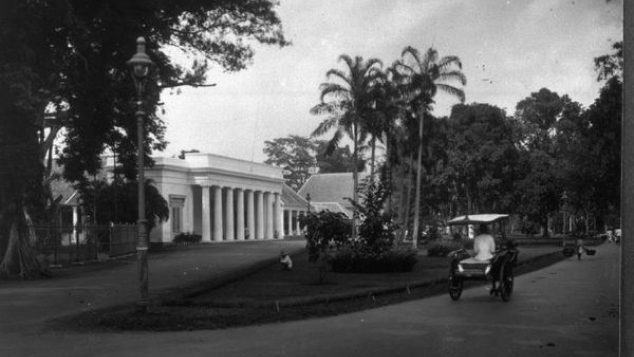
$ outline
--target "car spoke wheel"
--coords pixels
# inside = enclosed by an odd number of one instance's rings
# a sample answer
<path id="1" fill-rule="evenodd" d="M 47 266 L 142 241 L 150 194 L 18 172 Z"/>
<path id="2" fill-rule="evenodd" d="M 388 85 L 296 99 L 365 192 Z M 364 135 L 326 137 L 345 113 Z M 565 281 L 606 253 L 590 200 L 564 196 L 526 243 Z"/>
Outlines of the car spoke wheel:
<path id="1" fill-rule="evenodd" d="M 461 279 L 457 279 L 453 276 L 450 276 L 448 280 L 448 291 L 451 298 L 451 299 L 455 301 L 459 299 L 461 295 L 463 288 L 463 282 Z"/>
<path id="2" fill-rule="evenodd" d="M 509 301 L 511 297 L 513 290 L 514 282 L 514 278 L 512 268 L 503 269 L 503 267 L 500 273 L 499 285 L 500 295 L 503 301 Z"/>

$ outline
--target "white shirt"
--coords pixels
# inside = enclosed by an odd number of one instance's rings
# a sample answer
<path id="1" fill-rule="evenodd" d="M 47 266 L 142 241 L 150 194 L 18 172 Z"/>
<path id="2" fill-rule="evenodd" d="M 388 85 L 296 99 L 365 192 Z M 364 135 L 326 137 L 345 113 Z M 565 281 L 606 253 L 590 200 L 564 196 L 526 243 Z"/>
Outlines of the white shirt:
<path id="1" fill-rule="evenodd" d="M 293 265 L 292 261 L 289 255 L 285 255 L 280 258 L 280 263 L 284 265 L 289 269 L 291 269 Z"/>
<path id="2" fill-rule="evenodd" d="M 480 234 L 474 238 L 474 251 L 476 254 L 474 259 L 479 260 L 488 260 L 492 258 L 495 251 L 495 241 L 492 235 L 486 234 Z"/>

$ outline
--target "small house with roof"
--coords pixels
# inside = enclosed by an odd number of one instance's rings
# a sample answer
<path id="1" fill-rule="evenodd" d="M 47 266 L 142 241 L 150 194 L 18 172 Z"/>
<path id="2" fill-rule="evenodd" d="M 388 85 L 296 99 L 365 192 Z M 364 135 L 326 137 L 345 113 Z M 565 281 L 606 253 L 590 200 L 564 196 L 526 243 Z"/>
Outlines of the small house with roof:
<path id="1" fill-rule="evenodd" d="M 67 181 L 62 178 L 60 174 L 50 180 L 50 187 L 52 198 L 58 202 L 59 208 L 58 224 L 62 230 L 62 243 L 76 243 L 77 239 L 83 239 L 78 229 L 84 219 L 81 208 L 80 195 L 78 191 Z M 59 173 L 59 168 L 55 166 L 54 171 Z"/>
<path id="2" fill-rule="evenodd" d="M 312 208 L 317 211 L 323 211 L 340 212 L 352 219 L 353 206 L 347 198 L 352 198 L 354 185 L 353 174 L 349 173 L 337 173 L 315 174 L 310 177 L 301 188 L 298 193 L 302 197 L 310 196 L 311 201 L 310 203 Z M 365 175 L 359 173 L 359 181 L 361 181 Z"/>

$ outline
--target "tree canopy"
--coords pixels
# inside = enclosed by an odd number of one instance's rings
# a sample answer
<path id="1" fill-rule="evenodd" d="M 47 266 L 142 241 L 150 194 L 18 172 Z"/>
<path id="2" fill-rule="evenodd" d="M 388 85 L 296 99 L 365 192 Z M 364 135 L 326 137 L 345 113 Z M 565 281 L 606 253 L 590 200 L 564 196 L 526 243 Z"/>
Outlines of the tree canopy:
<path id="1" fill-rule="evenodd" d="M 263 163 L 275 165 L 283 169 L 283 175 L 287 185 L 297 192 L 314 171 L 316 168 L 315 152 L 317 148 L 317 143 L 308 138 L 292 135 L 286 138 L 277 138 L 271 141 L 265 141 L 265 145 L 264 152 L 269 158 Z"/>
<path id="2" fill-rule="evenodd" d="M 235 71 L 243 69 L 253 60 L 255 44 L 287 46 L 279 17 L 275 11 L 276 3 L 267 0 L 215 1 L 191 0 L 123 1 L 113 0 L 90 2 L 75 0 L 36 0 L 32 1 L 4 1 L 0 3 L 0 46 L 12 50 L 0 53 L 0 112 L 3 117 L 0 129 L 0 150 L 3 163 L 0 226 L 0 275 L 30 274 L 24 271 L 40 271 L 36 263 L 26 267 L 17 263 L 27 255 L 25 229 L 29 210 L 33 210 L 35 205 L 47 205 L 43 188 L 48 178 L 43 167 L 44 158 L 52 149 L 52 139 L 64 128 L 65 136 L 59 161 L 64 167 L 63 178 L 81 184 L 101 168 L 100 157 L 106 148 L 116 153 L 122 174 L 128 179 L 136 178 L 136 132 L 134 87 L 126 62 L 135 53 L 135 37 L 146 36 L 149 57 L 155 64 L 147 84 L 144 103 L 148 117 L 144 122 L 146 163 L 151 166 L 150 153 L 165 148 L 165 125 L 157 114 L 161 109 L 159 99 L 162 90 L 186 85 L 195 86 L 208 85 L 206 75 L 212 69 Z M 176 63 L 170 55 L 170 51 L 181 51 L 192 60 L 188 63 Z"/>

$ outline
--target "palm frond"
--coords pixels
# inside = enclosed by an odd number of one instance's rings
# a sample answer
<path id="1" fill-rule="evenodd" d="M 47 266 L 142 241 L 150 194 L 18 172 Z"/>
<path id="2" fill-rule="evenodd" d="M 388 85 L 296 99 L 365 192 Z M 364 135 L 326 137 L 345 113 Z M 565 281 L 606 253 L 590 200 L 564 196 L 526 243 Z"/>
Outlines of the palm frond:
<path id="1" fill-rule="evenodd" d="M 340 110 L 340 107 L 339 103 L 335 102 L 321 102 L 310 109 L 310 113 L 313 115 L 325 115 L 323 114 L 333 115 L 338 114 Z"/>
<path id="2" fill-rule="evenodd" d="M 334 127 L 338 125 L 339 119 L 339 117 L 335 116 L 326 119 L 321 122 L 315 130 L 311 133 L 311 137 L 315 137 L 323 135 L 328 132 Z"/>
<path id="3" fill-rule="evenodd" d="M 365 72 L 372 70 L 372 69 L 376 69 L 375 65 L 378 65 L 378 68 L 382 68 L 383 67 L 383 63 L 380 59 L 376 58 L 370 58 L 372 59 L 368 59 L 365 64 L 367 71 Z"/>
<path id="4" fill-rule="evenodd" d="M 349 77 L 347 74 L 342 71 L 338 69 L 331 69 L 326 73 L 326 77 L 329 79 L 332 77 L 336 77 L 340 79 L 346 83 L 350 86 L 351 86 L 351 82 Z"/>
<path id="5" fill-rule="evenodd" d="M 453 86 L 441 83 L 435 84 L 438 89 L 453 96 L 457 97 L 460 101 L 462 103 L 464 103 L 465 99 L 465 95 L 464 91 L 458 88 L 454 87 Z"/>
<path id="6" fill-rule="evenodd" d="M 326 97 L 331 95 L 337 98 L 344 98 L 348 99 L 350 93 L 348 89 L 336 83 L 323 83 L 320 87 L 321 92 L 320 99 L 323 102 Z"/>
<path id="7" fill-rule="evenodd" d="M 338 129 L 335 133 L 332 138 L 328 143 L 328 144 L 324 153 L 326 156 L 330 156 L 339 146 L 342 137 L 342 133 L 340 129 Z"/>
<path id="8" fill-rule="evenodd" d="M 438 54 L 436 50 L 432 47 L 430 47 L 425 54 L 425 55 L 422 62 L 422 71 L 429 71 L 433 65 L 434 66 L 437 63 L 438 59 Z"/>
<path id="9" fill-rule="evenodd" d="M 338 61 L 341 62 L 341 61 L 345 62 L 348 67 L 351 71 L 351 73 L 353 68 L 354 70 L 355 65 L 354 61 L 349 55 L 343 54 L 339 56 Z"/>
<path id="10" fill-rule="evenodd" d="M 466 77 L 461 71 L 457 70 L 452 70 L 454 71 L 445 72 L 441 72 L 438 77 L 439 82 L 440 81 L 449 82 L 456 81 L 463 85 L 463 87 L 467 83 Z"/>
<path id="11" fill-rule="evenodd" d="M 461 69 L 462 68 L 462 64 L 460 59 L 456 56 L 446 56 L 442 58 L 441 58 L 437 65 L 444 70 L 454 65 Z"/>
<path id="12" fill-rule="evenodd" d="M 415 63 L 420 66 L 421 64 L 420 52 L 415 48 L 411 46 L 407 46 L 402 50 L 401 55 L 402 59 L 403 58 L 408 54 L 413 58 Z"/>

